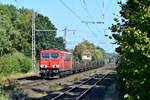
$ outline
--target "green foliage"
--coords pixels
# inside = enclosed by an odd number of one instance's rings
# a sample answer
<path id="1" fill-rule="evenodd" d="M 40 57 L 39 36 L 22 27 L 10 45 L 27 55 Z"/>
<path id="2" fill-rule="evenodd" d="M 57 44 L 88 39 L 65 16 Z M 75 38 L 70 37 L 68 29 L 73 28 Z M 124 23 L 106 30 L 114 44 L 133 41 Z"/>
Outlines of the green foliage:
<path id="1" fill-rule="evenodd" d="M 0 4 L 0 56 L 11 53 L 15 51 L 19 51 L 19 52 L 23 53 L 28 56 L 31 56 L 31 48 L 32 42 L 31 38 L 32 34 L 32 10 L 24 8 L 17 9 L 15 6 L 11 5 L 4 5 Z M 58 48 L 59 49 L 64 49 L 65 47 L 64 41 L 62 37 L 56 37 L 56 32 L 36 32 L 36 49 L 37 55 L 39 55 L 39 51 L 41 50 Z M 36 29 L 45 29 L 50 30 L 48 29 L 56 30 L 55 26 L 53 25 L 48 17 L 44 16 L 43 15 L 36 12 Z"/>
<path id="2" fill-rule="evenodd" d="M 105 53 L 104 58 L 105 56 L 105 64 L 114 64 L 118 63 L 118 61 L 119 55 L 115 53 Z"/>
<path id="3" fill-rule="evenodd" d="M 20 53 L 17 52 L 12 55 L 14 58 L 15 59 L 17 59 L 19 63 L 19 72 L 26 73 L 29 71 L 30 71 L 32 63 L 31 65 L 32 62 L 31 59 L 24 55 Z"/>
<path id="4" fill-rule="evenodd" d="M 3 86 L 0 82 L 0 90 L 1 88 L 0 93 L 0 100 L 8 100 L 8 97 L 6 96 L 6 92 L 2 90 L 3 88 Z"/>
<path id="5" fill-rule="evenodd" d="M 77 60 L 81 60 L 82 59 L 82 55 L 83 51 L 87 50 L 91 51 L 92 55 L 92 60 L 104 60 L 103 50 L 104 51 L 102 48 L 97 47 L 93 44 L 87 41 L 87 40 L 85 41 L 84 41 L 76 46 L 73 52 L 74 56 L 74 59 Z"/>
<path id="6" fill-rule="evenodd" d="M 64 41 L 62 37 L 56 37 L 56 32 L 52 31 L 50 33 L 50 31 L 48 32 L 36 32 L 36 42 L 37 54 L 39 54 L 39 51 L 49 49 L 65 49 L 65 46 Z M 48 17 L 44 16 L 40 14 L 37 14 L 36 19 L 36 29 L 45 30 L 49 30 L 49 29 L 53 30 L 57 30 L 53 24 L 51 22 Z"/>
<path id="7" fill-rule="evenodd" d="M 12 25 L 11 20 L 9 16 L 11 16 L 11 13 L 8 13 L 8 11 L 7 7 L 3 6 L 0 6 L 0 23 L 1 21 L 0 28 L 0 35 L 1 33 L 0 38 L 0 45 L 1 45 L 0 49 L 0 53 L 1 55 L 5 53 L 12 52 L 14 50 L 13 46 L 14 40 L 12 39 L 19 37 L 17 36 L 18 32 L 13 28 L 13 23 Z"/>
<path id="8" fill-rule="evenodd" d="M 0 91 L 0 100 L 9 100 L 7 96 L 6 97 L 6 93 L 4 91 Z"/>
<path id="9" fill-rule="evenodd" d="M 2 84 L 1 80 L 0 82 L 0 100 L 9 100 L 8 92 L 13 91 L 11 90 L 15 90 L 16 86 L 16 84 L 9 81 L 10 82 L 6 85 Z"/>
<path id="10" fill-rule="evenodd" d="M 122 87 L 124 98 L 130 100 L 148 100 L 150 95 L 150 86 L 149 88 L 150 80 L 149 78 L 150 74 L 150 4 L 150 0 L 128 0 L 126 4 L 120 4 L 122 8 L 120 12 L 121 16 L 123 17 L 120 23 L 117 19 L 115 26 L 114 24 L 110 29 L 114 32 L 119 32 L 117 33 L 112 36 L 116 39 L 116 43 L 120 46 L 115 50 L 121 55 L 119 67 L 117 69 L 118 74 L 118 78 Z"/>
<path id="11" fill-rule="evenodd" d="M 0 57 L 0 62 L 1 60 L 0 65 L 0 76 L 6 76 L 11 74 L 12 73 L 20 72 L 24 73 L 28 72 L 31 68 L 31 59 L 27 57 L 20 53 L 16 52 L 15 53 L 3 56 L 4 57 Z"/>
<path id="12" fill-rule="evenodd" d="M 31 44 L 27 41 L 29 41 L 29 37 L 31 32 L 31 18 L 32 12 L 30 10 L 18 9 L 15 7 L 11 5 L 0 5 L 0 22 L 1 20 L 0 29 L 0 34 L 1 32 L 0 39 L 0 43 L 1 47 L 0 48 L 0 53 L 2 57 L 5 54 L 11 53 L 17 50 L 21 52 L 22 52 L 26 51 L 23 49 L 31 47 Z M 26 12 L 25 14 L 23 13 Z"/>

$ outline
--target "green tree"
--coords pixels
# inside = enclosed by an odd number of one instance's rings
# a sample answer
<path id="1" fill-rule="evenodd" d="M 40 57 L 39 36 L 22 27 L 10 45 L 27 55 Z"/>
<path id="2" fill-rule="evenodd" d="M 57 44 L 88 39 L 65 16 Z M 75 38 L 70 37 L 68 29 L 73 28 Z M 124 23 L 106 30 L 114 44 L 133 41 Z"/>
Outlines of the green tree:
<path id="1" fill-rule="evenodd" d="M 30 39 L 29 36 L 31 32 L 30 29 L 31 31 L 31 16 L 30 18 L 26 17 L 32 14 L 30 13 L 23 14 L 23 11 L 16 9 L 16 7 L 11 5 L 0 5 L 1 16 L 0 17 L 1 22 L 0 26 L 1 30 L 0 29 L 1 33 L 0 36 L 1 40 L 0 38 L 1 50 L 0 48 L 1 55 L 7 54 L 17 50 L 17 51 L 24 52 L 25 47 L 26 48 L 30 48 L 32 46 L 28 46 L 32 43 L 29 44 L 28 41 Z M 32 12 L 30 11 L 28 10 L 28 12 Z M 25 28 L 28 27 L 30 28 Z"/>
<path id="2" fill-rule="evenodd" d="M 113 25 L 111 28 L 112 32 L 118 32 L 115 34 L 113 34 L 114 39 L 115 37 L 116 42 L 119 46 L 116 50 L 121 56 L 120 60 L 120 64 L 117 70 L 118 72 L 119 79 L 120 83 L 122 86 L 124 97 L 125 98 L 129 100 L 147 100 L 149 99 L 150 91 L 150 86 L 149 88 L 150 80 L 149 78 L 150 74 L 150 0 L 128 0 L 126 4 L 120 4 L 122 8 L 120 12 L 122 18 L 120 22 L 117 18 L 115 20 L 117 24 Z"/>
<path id="3" fill-rule="evenodd" d="M 73 53 L 76 60 L 81 60 L 83 51 L 87 50 L 91 51 L 92 55 L 92 60 L 104 60 L 103 53 L 100 49 L 93 44 L 89 42 L 86 40 L 82 42 L 76 46 Z"/>
<path id="4" fill-rule="evenodd" d="M 0 28 L 0 55 L 2 56 L 5 54 L 11 53 L 14 51 L 18 51 L 23 53 L 26 55 L 31 56 L 31 52 L 32 34 L 32 10 L 24 8 L 17 9 L 15 6 L 11 5 L 0 5 L 0 23 L 1 21 Z M 56 37 L 56 32 L 36 32 L 36 49 L 37 55 L 39 55 L 39 51 L 42 50 L 49 49 L 53 49 L 57 48 L 59 49 L 63 49 L 65 48 L 65 44 L 63 38 L 61 37 Z M 48 17 L 42 15 L 37 12 L 36 13 L 36 29 L 48 29 L 56 30 L 55 26 L 53 25 Z"/>
<path id="5" fill-rule="evenodd" d="M 16 45 L 16 40 L 19 36 L 19 32 L 13 27 L 11 16 L 11 13 L 6 6 L 0 6 L 0 24 L 1 22 L 0 27 L 0 55 L 3 55 L 7 53 L 10 53 L 16 50 L 14 47 L 15 43 Z M 14 9 L 16 8 L 14 7 L 13 7 Z"/>
<path id="6" fill-rule="evenodd" d="M 38 54 L 40 50 L 53 49 L 65 49 L 65 45 L 64 40 L 62 37 L 56 37 L 56 31 L 49 31 L 47 32 L 36 32 L 36 42 L 37 54 Z M 44 16 L 40 14 L 37 14 L 36 19 L 36 29 L 45 30 L 57 30 L 56 28 L 51 22 L 48 17 Z"/>

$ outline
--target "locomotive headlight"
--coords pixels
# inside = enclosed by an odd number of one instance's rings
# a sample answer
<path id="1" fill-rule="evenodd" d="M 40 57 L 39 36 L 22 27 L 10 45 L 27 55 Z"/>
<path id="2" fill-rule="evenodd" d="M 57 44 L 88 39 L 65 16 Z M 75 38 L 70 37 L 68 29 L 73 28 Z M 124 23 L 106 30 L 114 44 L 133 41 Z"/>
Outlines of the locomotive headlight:
<path id="1" fill-rule="evenodd" d="M 47 65 L 45 65 L 45 68 L 47 68 Z"/>
<path id="2" fill-rule="evenodd" d="M 55 68 L 55 65 L 52 65 L 53 68 Z"/>
<path id="3" fill-rule="evenodd" d="M 59 67 L 59 65 L 55 65 L 57 66 L 58 69 Z"/>
<path id="4" fill-rule="evenodd" d="M 47 65 L 42 65 L 39 67 L 43 68 L 47 68 Z"/>
<path id="5" fill-rule="evenodd" d="M 43 65 L 39 66 L 42 68 L 45 66 Z"/>

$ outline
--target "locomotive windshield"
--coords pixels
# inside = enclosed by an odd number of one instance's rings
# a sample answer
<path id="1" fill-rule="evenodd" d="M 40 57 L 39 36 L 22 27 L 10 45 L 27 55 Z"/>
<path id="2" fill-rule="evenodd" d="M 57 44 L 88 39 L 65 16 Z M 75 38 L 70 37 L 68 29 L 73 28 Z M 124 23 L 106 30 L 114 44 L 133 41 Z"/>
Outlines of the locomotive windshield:
<path id="1" fill-rule="evenodd" d="M 58 53 L 50 53 L 50 58 L 54 59 L 58 58 L 59 54 L 58 56 Z"/>
<path id="2" fill-rule="evenodd" d="M 49 57 L 49 53 L 43 53 L 41 54 L 42 58 L 47 59 L 51 58 Z"/>
<path id="3" fill-rule="evenodd" d="M 43 59 L 55 59 L 59 57 L 59 54 L 57 53 L 42 53 L 41 56 Z"/>

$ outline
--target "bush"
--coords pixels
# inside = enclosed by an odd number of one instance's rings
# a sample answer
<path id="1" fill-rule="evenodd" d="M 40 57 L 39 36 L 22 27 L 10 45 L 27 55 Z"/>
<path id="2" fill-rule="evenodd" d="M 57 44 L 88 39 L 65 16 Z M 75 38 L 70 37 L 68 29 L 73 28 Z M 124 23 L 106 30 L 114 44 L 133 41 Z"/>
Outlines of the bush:
<path id="1" fill-rule="evenodd" d="M 18 52 L 14 52 L 13 54 L 9 54 L 2 57 L 0 57 L 0 74 L 1 74 L 0 76 L 5 76 L 10 74 L 13 73 L 19 72 L 24 73 L 28 72 L 31 68 L 31 59 L 27 57 L 23 54 Z"/>
<path id="2" fill-rule="evenodd" d="M 32 60 L 26 56 L 21 53 L 14 53 L 13 56 L 14 54 L 14 59 L 18 59 L 17 60 L 19 63 L 19 72 L 25 73 L 29 71 L 31 69 L 32 65 L 30 64 L 32 64 Z"/>
<path id="3" fill-rule="evenodd" d="M 9 84 L 7 85 L 3 85 L 0 81 L 0 100 L 25 100 L 26 97 L 27 99 L 27 94 L 21 89 L 16 89 L 16 83 L 9 82 Z"/>
<path id="4" fill-rule="evenodd" d="M 0 81 L 0 100 L 8 100 L 8 98 L 5 91 L 4 92 L 3 87 L 4 87 L 1 83 Z"/>
<path id="5" fill-rule="evenodd" d="M 115 43 L 119 46 L 115 49 L 121 56 L 120 62 L 119 66 L 117 70 L 118 74 L 118 78 L 122 87 L 123 95 L 123 97 L 127 100 L 149 100 L 150 96 L 150 23 L 149 25 L 150 19 L 150 0 L 125 0 L 128 1 L 124 4 L 120 2 L 121 3 L 119 3 L 122 9 L 120 12 L 122 18 L 120 19 L 119 17 L 114 19 L 116 22 L 116 24 L 112 25 L 111 29 L 114 34 L 112 34 L 112 35 L 116 41 Z"/>
<path id="6" fill-rule="evenodd" d="M 0 100 L 8 100 L 8 98 L 4 92 L 2 91 L 0 91 Z"/>

